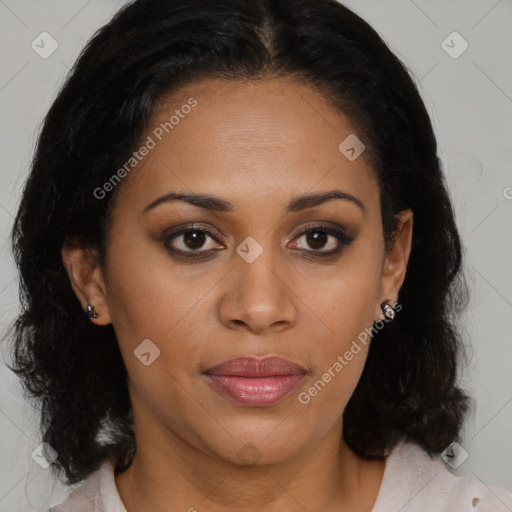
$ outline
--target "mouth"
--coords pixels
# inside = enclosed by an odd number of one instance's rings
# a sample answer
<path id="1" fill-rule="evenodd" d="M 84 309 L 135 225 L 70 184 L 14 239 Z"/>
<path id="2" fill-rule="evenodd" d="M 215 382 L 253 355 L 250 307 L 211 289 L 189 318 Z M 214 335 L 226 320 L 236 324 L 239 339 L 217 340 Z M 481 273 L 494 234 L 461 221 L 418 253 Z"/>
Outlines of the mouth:
<path id="1" fill-rule="evenodd" d="M 304 378 L 307 372 L 306 368 L 289 360 L 274 356 L 269 356 L 264 358 L 246 357 L 231 359 L 213 367 L 204 372 L 207 379 L 215 390 L 237 402 L 250 406 L 268 406 L 276 403 L 292 392 Z"/>

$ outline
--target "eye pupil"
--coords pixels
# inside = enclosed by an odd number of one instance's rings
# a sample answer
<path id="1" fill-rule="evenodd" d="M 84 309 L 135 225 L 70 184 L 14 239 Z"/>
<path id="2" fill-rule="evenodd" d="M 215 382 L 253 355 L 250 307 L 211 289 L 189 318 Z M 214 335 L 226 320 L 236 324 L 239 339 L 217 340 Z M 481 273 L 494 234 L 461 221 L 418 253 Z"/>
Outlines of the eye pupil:
<path id="1" fill-rule="evenodd" d="M 184 234 L 184 242 L 188 248 L 192 249 L 196 249 L 200 248 L 204 245 L 205 239 L 205 233 L 198 231 L 189 231 Z"/>
<path id="2" fill-rule="evenodd" d="M 327 241 L 328 233 L 321 231 L 312 231 L 307 234 L 307 243 L 312 247 L 317 249 L 324 247 Z"/>

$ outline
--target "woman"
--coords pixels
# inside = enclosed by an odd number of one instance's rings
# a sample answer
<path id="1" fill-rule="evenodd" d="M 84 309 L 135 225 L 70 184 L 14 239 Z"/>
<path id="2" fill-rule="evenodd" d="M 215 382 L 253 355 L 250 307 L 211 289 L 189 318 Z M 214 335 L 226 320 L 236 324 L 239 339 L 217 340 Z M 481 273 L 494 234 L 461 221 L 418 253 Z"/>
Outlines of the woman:
<path id="1" fill-rule="evenodd" d="M 369 25 L 335 0 L 137 0 L 124 7 L 88 44 L 47 115 L 13 230 L 14 251 L 21 275 L 24 309 L 16 323 L 14 365 L 29 394 L 42 402 L 42 435 L 51 467 L 78 489 L 53 511 L 283 510 L 420 511 L 512 510 L 512 494 L 474 479 L 453 476 L 437 456 L 457 446 L 470 399 L 456 383 L 463 348 L 455 320 L 467 303 L 460 241 L 428 113 L 406 69 Z"/>

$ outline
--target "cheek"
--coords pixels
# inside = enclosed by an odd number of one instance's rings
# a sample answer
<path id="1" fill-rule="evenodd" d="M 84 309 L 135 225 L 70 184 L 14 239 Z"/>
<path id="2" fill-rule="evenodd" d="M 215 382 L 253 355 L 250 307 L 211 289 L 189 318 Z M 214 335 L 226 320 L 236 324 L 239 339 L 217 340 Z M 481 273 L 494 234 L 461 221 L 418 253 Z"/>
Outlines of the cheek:
<path id="1" fill-rule="evenodd" d="M 344 408 L 357 384 L 364 367 L 371 339 L 371 330 L 374 320 L 375 303 L 379 300 L 380 278 L 380 254 L 370 241 L 366 244 L 361 242 L 358 248 L 351 252 L 337 269 L 335 274 L 317 281 L 318 287 L 310 287 L 310 297 L 316 313 L 323 323 L 322 330 L 325 334 L 316 338 L 315 364 L 313 373 L 304 394 L 298 397 L 300 403 L 331 410 L 334 417 Z"/>
<path id="2" fill-rule="evenodd" d="M 380 254 L 368 244 L 362 243 L 351 251 L 334 271 L 330 269 L 328 273 L 316 280 L 316 286 L 309 286 L 309 294 L 311 302 L 320 317 L 329 328 L 328 332 L 332 335 L 331 343 L 335 345 L 337 350 L 343 349 L 343 344 L 354 338 L 367 327 L 371 326 L 374 320 L 375 304 L 379 300 L 381 271 L 380 264 Z M 332 342 L 335 338 L 338 342 Z"/>
<path id="3" fill-rule="evenodd" d="M 373 324 L 373 317 L 375 294 L 375 285 L 371 282 L 364 287 L 360 280 L 357 287 L 348 292 L 344 289 L 340 292 L 331 291 L 327 293 L 331 301 L 327 306 L 322 319 L 329 328 L 324 336 L 317 336 L 311 375 L 297 398 L 299 403 L 306 407 L 317 409 L 327 422 L 333 421 L 342 413 L 356 386 L 363 370 L 371 341 L 371 328 Z"/>
<path id="4" fill-rule="evenodd" d="M 184 379 L 197 374 L 198 358 L 202 346 L 209 343 L 208 333 L 211 327 L 211 297 L 207 294 L 221 278 L 220 272 L 206 272 L 199 277 L 190 270 L 183 271 L 182 267 L 172 263 L 165 253 L 154 245 L 135 244 L 127 237 L 115 244 L 109 255 L 108 305 L 119 346 L 129 373 L 134 382 L 144 378 L 143 386 L 148 389 L 164 386 L 173 385 L 173 376 Z M 144 367 L 144 359 L 152 361 L 150 366 Z M 148 352 L 149 356 L 136 358 Z"/>
<path id="5" fill-rule="evenodd" d="M 173 330 L 200 301 L 205 283 L 186 276 L 170 259 L 162 248 L 153 243 L 140 243 L 140 232 L 137 237 L 119 236 L 109 255 L 109 277 L 107 294 L 109 311 L 111 312 L 114 325 L 119 324 L 124 332 L 120 333 L 125 337 L 129 336 L 134 341 L 146 338 L 160 339 Z"/>
<path id="6" fill-rule="evenodd" d="M 319 374 L 312 376 L 307 386 L 298 393 L 297 400 L 303 406 L 323 410 L 322 415 L 334 421 L 343 411 L 351 396 L 358 382 L 362 372 L 368 351 L 368 347 L 359 342 L 357 347 L 353 345 L 354 354 L 350 349 L 335 356 L 323 369 Z M 346 356 L 347 352 L 351 354 L 349 361 Z"/>

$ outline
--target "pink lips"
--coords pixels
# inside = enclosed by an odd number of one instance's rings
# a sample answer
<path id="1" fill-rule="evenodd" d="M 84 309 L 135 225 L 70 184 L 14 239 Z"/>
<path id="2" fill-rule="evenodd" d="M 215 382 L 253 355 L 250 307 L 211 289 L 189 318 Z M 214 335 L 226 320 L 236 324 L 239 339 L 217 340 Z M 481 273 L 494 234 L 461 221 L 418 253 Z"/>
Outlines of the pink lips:
<path id="1" fill-rule="evenodd" d="M 215 389 L 230 397 L 236 401 L 251 406 L 264 406 L 274 404 L 292 391 L 304 377 L 307 372 L 305 368 L 288 360 L 274 356 L 262 358 L 246 357 L 231 359 L 209 369 L 205 373 L 209 381 L 214 385 Z"/>

